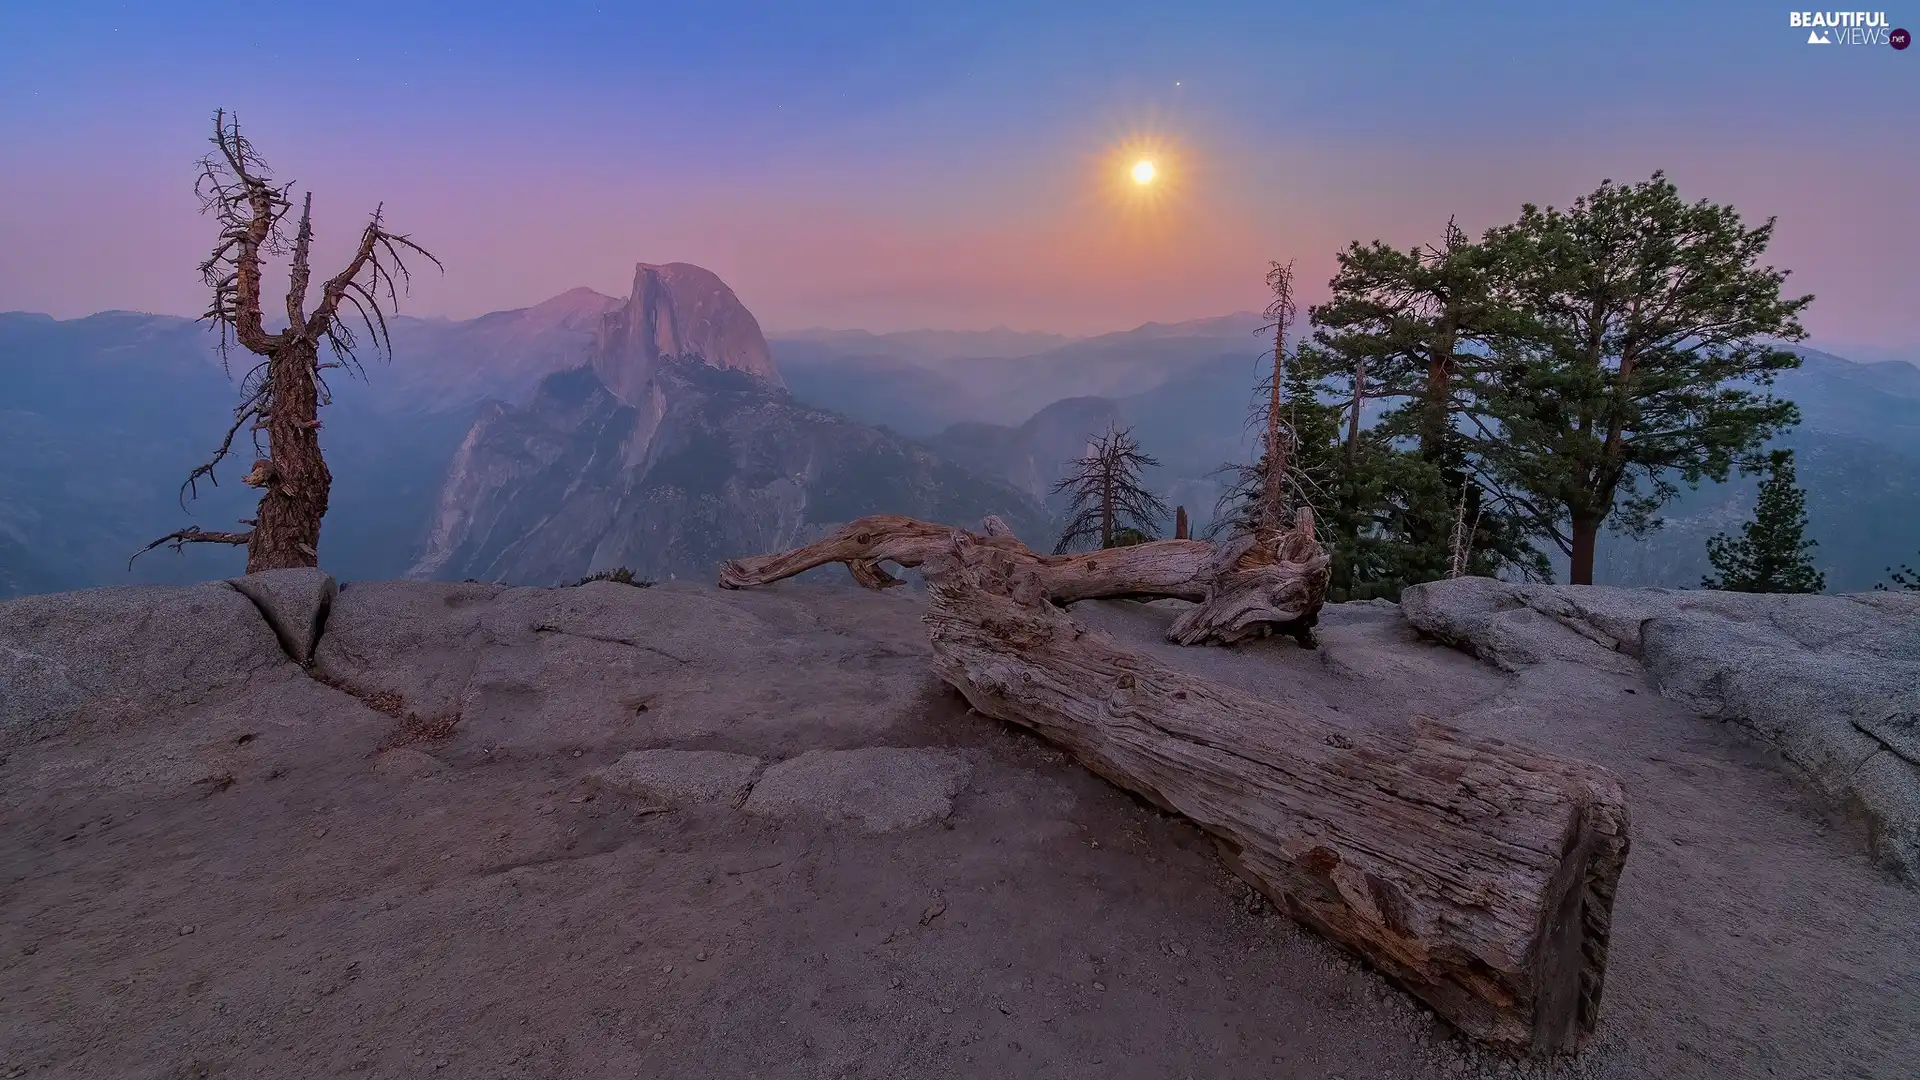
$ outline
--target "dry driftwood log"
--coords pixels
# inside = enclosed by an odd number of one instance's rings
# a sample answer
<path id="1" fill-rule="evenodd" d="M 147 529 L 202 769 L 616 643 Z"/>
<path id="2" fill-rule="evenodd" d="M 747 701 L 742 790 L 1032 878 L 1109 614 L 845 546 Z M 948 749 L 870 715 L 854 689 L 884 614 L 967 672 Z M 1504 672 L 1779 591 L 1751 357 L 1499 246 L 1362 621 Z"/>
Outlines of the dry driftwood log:
<path id="1" fill-rule="evenodd" d="M 1311 512 L 1303 509 L 1293 527 L 1259 538 L 1247 536 L 1225 546 L 1190 540 L 1157 541 L 1075 555 L 1040 555 L 1019 541 L 998 517 L 987 518 L 980 535 L 895 515 L 873 515 L 849 523 L 831 537 L 792 551 L 730 561 L 722 566 L 718 584 L 727 589 L 768 584 L 829 563 L 845 563 L 857 583 L 870 588 L 885 588 L 901 583 L 879 565 L 888 561 L 910 569 L 949 549 L 954 535 L 963 535 L 1031 569 L 1036 586 L 1057 606 L 1088 599 L 1183 599 L 1196 603 L 1174 622 L 1168 637 L 1183 644 L 1225 643 L 1276 631 L 1295 634 L 1305 645 L 1324 601 L 1331 562 L 1314 538 Z"/>
<path id="2" fill-rule="evenodd" d="M 1237 870 L 1294 918 L 1358 953 L 1470 1036 L 1536 1054 L 1577 1049 L 1593 1031 L 1601 994 L 1615 886 L 1629 846 L 1622 785 L 1603 770 L 1469 737 L 1429 721 L 1394 736 L 1351 728 L 1302 708 L 1234 692 L 1125 651 L 1045 601 L 1049 568 L 989 541 L 951 532 L 942 552 L 923 549 L 931 594 L 928 622 L 937 672 L 982 713 L 1033 729 L 1109 780 L 1195 822 L 1215 836 Z"/>

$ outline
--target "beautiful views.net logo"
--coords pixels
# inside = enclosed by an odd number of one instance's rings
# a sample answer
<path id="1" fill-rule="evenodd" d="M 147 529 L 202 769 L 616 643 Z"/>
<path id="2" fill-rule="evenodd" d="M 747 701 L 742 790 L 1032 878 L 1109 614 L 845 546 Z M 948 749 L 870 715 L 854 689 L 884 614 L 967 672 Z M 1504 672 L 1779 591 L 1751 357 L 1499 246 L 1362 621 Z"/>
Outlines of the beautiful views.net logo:
<path id="1" fill-rule="evenodd" d="M 1890 45 L 1903 50 L 1911 39 L 1905 30 L 1892 28 L 1885 12 L 1844 11 L 1832 12 L 1810 12 L 1790 11 L 1790 27 L 1808 29 L 1807 44 Z"/>

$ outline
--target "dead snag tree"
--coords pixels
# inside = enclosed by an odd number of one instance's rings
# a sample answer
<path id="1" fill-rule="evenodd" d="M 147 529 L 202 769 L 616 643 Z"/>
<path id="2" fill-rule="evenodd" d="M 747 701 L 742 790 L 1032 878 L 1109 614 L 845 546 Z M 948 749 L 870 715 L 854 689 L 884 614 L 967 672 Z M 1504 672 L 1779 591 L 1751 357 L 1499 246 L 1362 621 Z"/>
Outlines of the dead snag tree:
<path id="1" fill-rule="evenodd" d="M 1257 384 L 1248 417 L 1248 430 L 1256 434 L 1260 449 L 1255 462 L 1223 465 L 1216 473 L 1226 478 L 1207 532 L 1209 536 L 1251 533 L 1267 539 L 1287 530 L 1301 508 L 1314 508 L 1333 501 L 1327 496 L 1333 488 L 1328 447 L 1333 439 L 1333 409 L 1319 399 L 1325 375 L 1325 359 L 1300 348 L 1290 358 L 1287 339 L 1296 319 L 1292 263 L 1271 263 L 1266 282 L 1274 297 L 1263 314 L 1271 321 L 1263 328 L 1273 333 L 1271 372 Z"/>
<path id="2" fill-rule="evenodd" d="M 1271 263 L 1266 282 L 1274 297 L 1263 313 L 1271 320 L 1274 337 L 1273 369 L 1263 437 L 1263 463 L 1256 527 L 1261 533 L 1281 530 L 1292 516 L 1286 509 L 1286 476 L 1288 465 L 1288 430 L 1282 419 L 1282 390 L 1285 380 L 1286 336 L 1292 325 L 1297 311 L 1293 295 L 1293 263 Z"/>
<path id="3" fill-rule="evenodd" d="M 1052 486 L 1052 494 L 1071 493 L 1068 520 L 1053 550 L 1057 556 L 1089 542 L 1102 549 L 1155 539 L 1169 509 L 1164 502 L 1146 488 L 1142 480 L 1143 469 L 1160 465 L 1158 460 L 1142 452 L 1130 430 L 1110 427 L 1082 457 L 1070 463 L 1068 474 Z"/>
<path id="4" fill-rule="evenodd" d="M 391 353 L 386 319 L 411 278 L 402 255 L 412 252 L 440 266 L 438 259 L 406 236 L 391 232 L 377 207 L 346 267 L 324 282 L 311 312 L 307 309 L 311 269 L 311 193 L 307 193 L 289 246 L 283 230 L 293 184 L 274 182 L 263 159 L 242 134 L 236 117 L 216 111 L 212 151 L 202 159 L 195 191 L 221 228 L 212 253 L 199 267 L 213 298 L 202 318 L 217 327 L 223 365 L 234 342 L 259 359 L 244 376 L 232 425 L 211 457 L 192 471 L 180 492 L 183 509 L 203 476 L 216 484 L 214 469 L 230 455 L 236 435 L 247 430 L 256 456 L 243 482 L 262 491 L 257 511 L 246 531 L 205 531 L 194 525 L 159 538 L 136 555 L 167 544 L 179 552 L 188 543 L 247 545 L 247 572 L 317 566 L 320 526 L 327 509 L 332 479 L 320 446 L 318 409 L 331 402 L 324 372 L 337 367 L 361 374 L 360 350 Z M 263 266 L 266 257 L 290 255 L 285 329 L 269 333 L 262 310 Z"/>

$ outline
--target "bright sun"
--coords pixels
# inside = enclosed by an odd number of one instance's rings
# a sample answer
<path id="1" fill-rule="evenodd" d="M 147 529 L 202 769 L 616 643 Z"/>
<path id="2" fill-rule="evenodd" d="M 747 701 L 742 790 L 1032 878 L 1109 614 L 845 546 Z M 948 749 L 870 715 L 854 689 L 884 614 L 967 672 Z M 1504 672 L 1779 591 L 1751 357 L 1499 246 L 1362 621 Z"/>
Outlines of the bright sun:
<path id="1" fill-rule="evenodd" d="M 1155 179 L 1156 171 L 1154 163 L 1150 160 L 1143 159 L 1134 164 L 1131 170 L 1132 178 L 1136 184 L 1145 185 L 1150 183 Z"/>

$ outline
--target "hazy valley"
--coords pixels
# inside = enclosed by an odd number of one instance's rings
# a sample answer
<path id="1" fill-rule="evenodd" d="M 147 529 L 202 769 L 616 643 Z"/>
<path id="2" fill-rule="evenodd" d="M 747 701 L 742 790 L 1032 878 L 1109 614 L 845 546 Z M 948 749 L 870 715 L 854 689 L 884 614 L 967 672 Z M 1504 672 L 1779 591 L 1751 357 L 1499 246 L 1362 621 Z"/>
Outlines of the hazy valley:
<path id="1" fill-rule="evenodd" d="M 344 579 L 428 577 L 551 584 L 620 565 L 650 576 L 707 577 L 722 558 L 804 542 L 834 523 L 881 511 L 963 523 L 996 512 L 1037 538 L 1051 529 L 1046 495 L 1065 464 L 1110 424 L 1127 425 L 1162 466 L 1147 479 L 1203 526 L 1220 491 L 1216 469 L 1249 456 L 1248 401 L 1266 355 L 1259 316 L 1246 314 L 1076 338 L 1010 331 L 878 333 L 813 330 L 768 336 L 721 280 L 694 266 L 642 267 L 625 299 L 576 289 L 530 307 L 464 320 L 396 319 L 393 362 L 371 364 L 365 381 L 335 376 L 322 439 L 336 478 L 322 562 Z M 178 317 L 112 312 L 68 321 L 25 313 L 0 314 L 0 596 L 118 583 L 199 581 L 236 572 L 238 552 L 204 547 L 126 559 L 148 540 L 189 522 L 216 529 L 248 515 L 253 499 L 233 466 L 180 510 L 178 485 L 224 431 L 237 390 L 202 326 Z M 1920 548 L 1920 368 L 1895 360 L 1863 365 L 1810 349 L 1776 389 L 1802 407 L 1803 424 L 1782 441 L 1798 450 L 1818 563 L 1834 592 L 1868 588 Z M 1738 478 L 1686 492 L 1665 510 L 1666 526 L 1642 541 L 1610 535 L 1601 542 L 1597 581 L 1691 587 L 1707 569 L 1705 538 L 1739 528 L 1754 485 Z"/>

